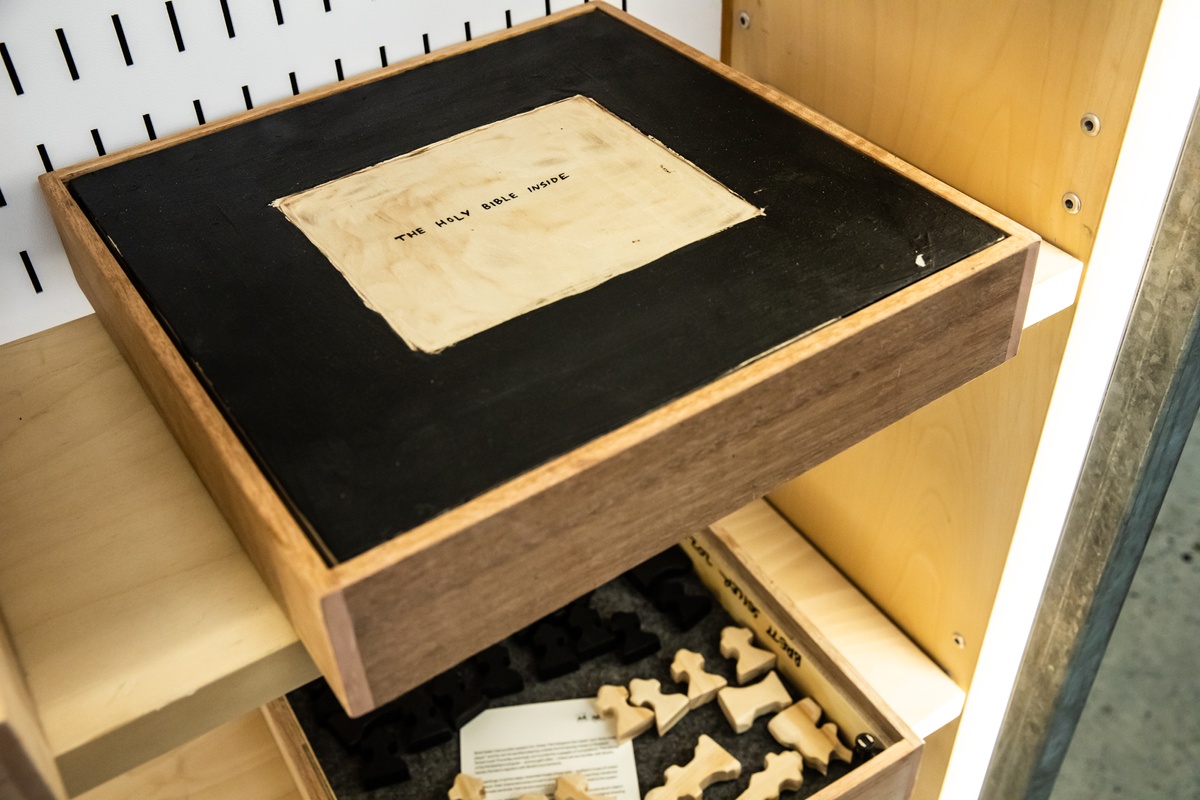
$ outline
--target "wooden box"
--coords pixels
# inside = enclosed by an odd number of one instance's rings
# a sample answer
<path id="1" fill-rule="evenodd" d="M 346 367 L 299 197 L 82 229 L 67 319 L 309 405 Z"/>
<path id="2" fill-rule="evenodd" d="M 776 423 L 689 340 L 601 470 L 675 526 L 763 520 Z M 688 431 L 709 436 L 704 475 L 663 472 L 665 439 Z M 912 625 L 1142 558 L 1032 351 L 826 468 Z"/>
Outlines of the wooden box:
<path id="1" fill-rule="evenodd" d="M 776 590 L 767 576 L 739 555 L 737 545 L 718 525 L 687 538 L 680 546 L 689 555 L 700 579 L 734 622 L 754 631 L 756 645 L 775 654 L 775 667 L 796 702 L 809 696 L 823 708 L 825 721 L 836 723 L 841 741 L 851 749 L 858 734 L 869 733 L 877 740 L 877 753 L 868 760 L 848 766 L 833 757 L 826 776 L 806 765 L 801 788 L 784 796 L 828 800 L 853 797 L 874 800 L 904 800 L 911 795 L 924 745 L 846 661 L 797 606 Z M 298 708 L 286 697 L 263 708 L 280 748 L 299 785 L 307 787 L 312 800 L 351 800 L 370 795 L 352 777 L 361 766 L 346 748 L 313 723 L 311 704 L 301 699 Z M 690 712 L 683 720 L 690 721 L 707 712 L 703 723 L 682 733 L 675 729 L 660 738 L 653 729 L 635 739 L 643 795 L 662 782 L 664 777 L 641 760 L 656 762 L 659 747 L 668 752 L 668 762 L 687 763 L 699 732 L 709 735 L 742 762 L 739 780 L 719 783 L 704 792 L 706 797 L 733 798 L 745 789 L 751 775 L 764 768 L 757 747 L 771 753 L 782 749 L 764 731 L 772 715 L 766 713 L 753 723 L 754 733 L 735 734 L 714 704 L 703 710 Z M 460 766 L 455 750 L 431 758 L 427 754 L 404 758 L 414 771 L 412 779 L 386 789 L 388 796 L 399 798 L 429 795 L 443 782 L 449 785 Z M 672 642 L 706 654 L 705 670 L 725 675 L 735 687 L 728 662 L 716 649 L 722 623 L 714 617 L 682 634 L 673 630 Z M 614 666 L 600 668 L 599 683 L 619 683 L 634 677 L 661 679 L 665 692 L 681 691 L 663 673 L 675 650 L 664 645 L 664 652 L 613 672 Z M 646 629 L 662 633 L 664 628 L 650 624 Z M 522 646 L 509 642 L 510 653 Z M 599 657 L 615 664 L 615 656 Z"/>
<path id="2" fill-rule="evenodd" d="M 1038 245 L 1030 233 L 794 102 L 601 3 L 590 3 L 530 24 L 44 176 L 41 182 L 79 282 L 344 705 L 355 714 L 375 707 L 1013 355 L 1016 348 Z"/>

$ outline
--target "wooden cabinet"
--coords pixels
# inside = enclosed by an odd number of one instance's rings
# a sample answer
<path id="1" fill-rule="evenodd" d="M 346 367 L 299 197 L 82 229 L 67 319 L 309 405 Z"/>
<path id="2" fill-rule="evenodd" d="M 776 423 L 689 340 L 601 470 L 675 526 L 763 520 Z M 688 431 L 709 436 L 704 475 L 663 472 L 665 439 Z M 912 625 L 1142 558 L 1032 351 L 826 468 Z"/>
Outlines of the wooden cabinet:
<path id="1" fill-rule="evenodd" d="M 367 713 L 773 487 L 1013 356 L 1021 334 L 1039 242 L 1033 234 L 813 113 L 603 4 L 590 4 L 319 92 L 42 176 L 42 185 L 78 281 L 348 712 Z M 617 205 L 658 197 L 625 220 L 604 204 L 628 185 L 638 188 Z M 503 89 L 464 95 L 483 70 Z M 732 144 L 749 140 L 759 149 L 753 161 L 742 158 Z M 470 332 L 455 344 L 439 326 Z M 552 186 L 528 185 L 544 172 L 555 176 Z"/>
<path id="2" fill-rule="evenodd" d="M 1186 46 L 1200 29 L 1195 10 L 1171 0 L 1100 9 L 1082 2 L 1054 6 L 1013 3 L 969 11 L 949 0 L 857 5 L 757 0 L 726 5 L 728 61 L 963 191 L 996 207 L 1068 253 L 1043 259 L 1021 350 L 1012 361 L 921 409 L 768 495 L 784 525 L 801 529 L 815 550 L 776 536 L 730 533 L 771 581 L 796 593 L 792 599 L 853 665 L 900 715 L 927 742 L 916 797 L 967 798 L 978 793 L 1107 375 L 1200 80 Z M 29 758 L 0 762 L 5 778 L 32 797 L 61 795 L 50 760 L 74 793 L 181 744 L 186 747 L 123 777 L 165 782 L 179 764 L 223 761 L 235 740 L 270 765 L 261 797 L 282 796 L 280 762 L 255 721 L 225 723 L 224 732 L 184 745 L 221 722 L 236 718 L 314 676 L 315 668 L 149 402 L 93 317 L 5 346 L 0 355 L 0 508 L 6 546 L 0 556 L 0 598 L 16 654 L 0 694 L 5 733 Z M 896 621 L 902 634 L 894 659 L 920 667 L 897 671 L 838 617 L 846 607 Z M 808 553 L 850 582 L 817 596 L 804 591 Z M 1086 113 L 1100 119 L 1099 135 L 1089 136 L 1079 124 Z M 1087 270 L 1075 309 L 1075 278 L 1080 261 Z M 1079 197 L 1078 214 L 1067 213 L 1065 194 Z M 904 694 L 929 700 L 902 708 Z"/>

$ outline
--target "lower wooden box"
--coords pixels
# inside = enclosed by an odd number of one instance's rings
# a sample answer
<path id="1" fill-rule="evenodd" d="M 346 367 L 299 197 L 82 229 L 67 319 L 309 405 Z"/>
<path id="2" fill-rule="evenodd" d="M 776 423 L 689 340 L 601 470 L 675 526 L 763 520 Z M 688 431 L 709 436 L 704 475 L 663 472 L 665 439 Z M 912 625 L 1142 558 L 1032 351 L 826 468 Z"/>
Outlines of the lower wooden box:
<path id="1" fill-rule="evenodd" d="M 803 785 L 780 795 L 783 800 L 849 798 L 904 800 L 912 793 L 923 743 L 887 706 L 793 604 L 779 598 L 768 581 L 751 563 L 739 560 L 734 542 L 717 528 L 697 534 L 681 544 L 696 572 L 680 580 L 683 589 L 703 598 L 705 586 L 722 607 L 682 633 L 622 579 L 600 588 L 589 601 L 602 610 L 634 610 L 648 629 L 662 636 L 663 650 L 628 665 L 619 665 L 612 654 L 586 662 L 578 672 L 546 681 L 532 681 L 527 644 L 509 643 L 514 665 L 526 673 L 526 688 L 516 695 L 492 702 L 493 706 L 590 696 L 604 683 L 625 683 L 635 677 L 660 679 L 668 692 L 683 689 L 669 685 L 668 667 L 677 649 L 684 646 L 706 655 L 705 670 L 733 679 L 732 661 L 722 658 L 717 642 L 721 628 L 736 623 L 753 630 L 757 645 L 776 655 L 775 665 L 795 701 L 811 696 L 836 726 L 843 744 L 851 750 L 860 734 L 869 733 L 877 742 L 873 757 L 860 750 L 849 765 L 832 759 L 826 775 L 806 765 Z M 459 752 L 455 740 L 406 758 L 413 777 L 388 787 L 366 789 L 360 781 L 364 748 L 348 737 L 369 735 L 363 730 L 387 730 L 374 744 L 380 748 L 385 738 L 398 744 L 404 737 L 403 724 L 384 714 L 372 729 L 359 727 L 335 710 L 331 713 L 352 731 L 319 721 L 332 700 L 325 687 L 312 687 L 273 702 L 263 710 L 298 785 L 310 798 L 348 800 L 445 796 L 458 770 Z M 763 768 L 764 754 L 785 750 L 766 732 L 770 714 L 759 717 L 746 733 L 735 734 L 714 703 L 693 710 L 661 738 L 652 729 L 634 740 L 641 792 L 662 784 L 665 766 L 690 762 L 699 733 L 708 734 L 742 762 L 738 779 L 714 784 L 703 793 L 710 800 L 742 798 L 752 776 Z M 500 792 L 488 796 L 502 800 L 511 793 Z"/>

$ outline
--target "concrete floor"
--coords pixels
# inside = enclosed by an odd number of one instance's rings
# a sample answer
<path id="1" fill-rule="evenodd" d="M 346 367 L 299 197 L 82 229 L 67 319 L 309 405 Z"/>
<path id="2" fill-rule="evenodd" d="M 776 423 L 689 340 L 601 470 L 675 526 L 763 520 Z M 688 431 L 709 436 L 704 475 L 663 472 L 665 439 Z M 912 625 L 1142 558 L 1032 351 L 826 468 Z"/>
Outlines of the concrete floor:
<path id="1" fill-rule="evenodd" d="M 1050 800 L 1200 800 L 1200 496 L 1200 424 L 1194 425 L 1173 479 L 1066 758 Z"/>

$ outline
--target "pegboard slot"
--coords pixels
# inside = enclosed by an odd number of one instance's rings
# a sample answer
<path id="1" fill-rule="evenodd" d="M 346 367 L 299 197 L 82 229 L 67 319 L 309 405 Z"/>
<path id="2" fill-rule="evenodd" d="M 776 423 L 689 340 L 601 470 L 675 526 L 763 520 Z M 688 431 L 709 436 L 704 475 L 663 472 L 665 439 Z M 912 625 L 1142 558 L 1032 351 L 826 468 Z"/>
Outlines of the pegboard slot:
<path id="1" fill-rule="evenodd" d="M 428 33 L 424 33 L 422 36 L 424 52 L 425 54 L 429 54 L 431 51 L 430 42 Z"/>
<path id="2" fill-rule="evenodd" d="M 201 125 L 205 124 L 205 118 L 200 100 L 195 98 L 193 101 L 193 105 L 197 121 L 197 123 Z"/>
<path id="3" fill-rule="evenodd" d="M 185 52 L 185 45 L 172 0 L 166 0 L 165 5 L 166 10 L 172 30 L 177 48 L 179 52 Z"/>
<path id="4" fill-rule="evenodd" d="M 23 95 L 24 91 L 13 63 L 10 56 L 6 43 L 0 41 L 0 59 L 2 59 L 14 90 L 17 95 Z"/>
<path id="5" fill-rule="evenodd" d="M 228 4 L 228 0 L 220 0 L 221 7 L 226 29 L 229 39 L 235 38 L 235 31 L 231 14 Z"/>
<path id="6" fill-rule="evenodd" d="M 145 113 L 142 117 L 149 140 L 155 140 L 157 137 L 153 123 L 149 114 Z"/>
<path id="7" fill-rule="evenodd" d="M 4 207 L 8 204 L 3 194 L 2 190 L 0 190 L 0 207 Z"/>
<path id="8" fill-rule="evenodd" d="M 246 110 L 250 110 L 253 109 L 253 105 L 248 85 L 243 85 L 241 88 Z"/>
<path id="9" fill-rule="evenodd" d="M 54 169 L 46 148 L 44 144 L 37 144 L 37 150 L 41 159 L 45 172 L 50 172 Z"/>
<path id="10" fill-rule="evenodd" d="M 134 64 L 131 52 L 118 14 L 113 14 L 111 18 L 114 29 L 126 66 L 131 66 Z"/>
<path id="11" fill-rule="evenodd" d="M 506 29 L 512 29 L 512 17 L 511 10 L 505 10 Z"/>
<path id="12" fill-rule="evenodd" d="M 545 0 L 545 15 L 548 16 L 552 14 L 551 4 L 551 0 Z"/>
<path id="13" fill-rule="evenodd" d="M 327 13 L 331 11 L 331 1 L 329 0 L 324 0 L 324 9 Z"/>
<path id="14" fill-rule="evenodd" d="M 471 41 L 472 39 L 471 26 L 469 21 L 464 22 L 465 38 L 466 41 Z"/>
<path id="15" fill-rule="evenodd" d="M 98 156 L 102 156 L 107 155 L 98 129 L 94 128 L 90 131 Z"/>
<path id="16" fill-rule="evenodd" d="M 381 65 L 383 67 L 388 67 L 388 60 L 386 50 L 386 46 L 382 45 L 379 48 L 379 53 Z"/>
<path id="17" fill-rule="evenodd" d="M 27 251 L 23 250 L 19 252 L 19 256 L 36 293 L 43 293 L 43 288 Z"/>
<path id="18" fill-rule="evenodd" d="M 284 25 L 284 18 L 280 0 L 273 0 L 275 14 L 277 25 Z"/>
<path id="19" fill-rule="evenodd" d="M 344 80 L 344 74 L 343 69 L 342 62 L 340 58 L 335 59 L 335 65 L 336 77 L 339 82 Z"/>
<path id="20" fill-rule="evenodd" d="M 293 71 L 289 73 L 289 79 L 293 96 L 298 95 L 300 92 L 296 75 L 297 74 Z"/>
<path id="21" fill-rule="evenodd" d="M 62 28 L 57 28 L 55 31 L 62 53 L 70 74 L 73 81 L 78 81 L 80 77 L 77 67 L 64 31 Z"/>

